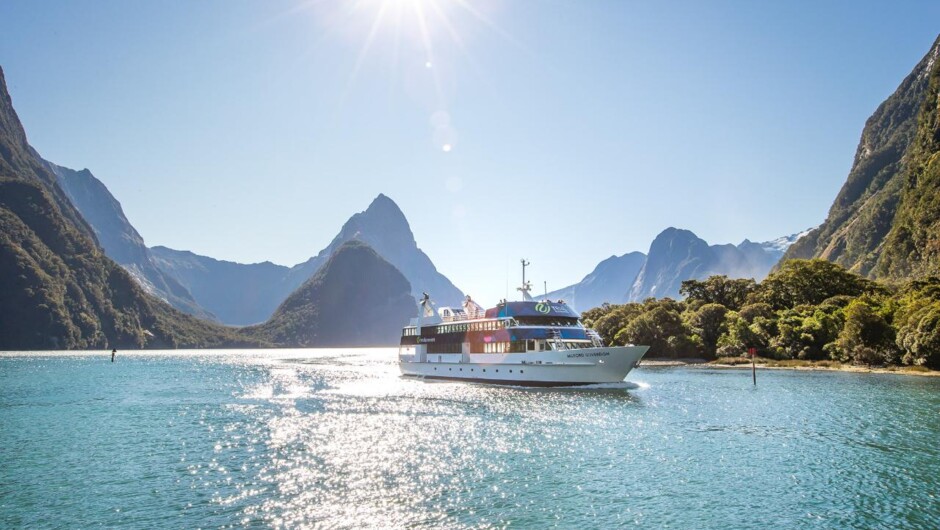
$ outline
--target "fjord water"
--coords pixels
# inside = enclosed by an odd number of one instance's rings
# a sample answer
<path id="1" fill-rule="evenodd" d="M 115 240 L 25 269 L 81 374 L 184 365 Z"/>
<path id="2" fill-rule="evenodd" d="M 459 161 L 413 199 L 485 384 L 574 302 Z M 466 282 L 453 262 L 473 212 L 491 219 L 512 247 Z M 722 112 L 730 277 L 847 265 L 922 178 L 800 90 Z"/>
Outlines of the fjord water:
<path id="1" fill-rule="evenodd" d="M 108 354 L 6 354 L 0 358 L 0 527 L 351 527 L 523 527 L 608 528 L 614 526 L 693 528 L 940 528 L 940 378 L 822 372 L 762 371 L 755 389 L 748 371 L 682 367 L 636 369 L 623 385 L 583 389 L 532 390 L 452 383 L 427 383 L 399 378 L 393 349 L 224 351 L 121 354 L 113 365 Z"/>

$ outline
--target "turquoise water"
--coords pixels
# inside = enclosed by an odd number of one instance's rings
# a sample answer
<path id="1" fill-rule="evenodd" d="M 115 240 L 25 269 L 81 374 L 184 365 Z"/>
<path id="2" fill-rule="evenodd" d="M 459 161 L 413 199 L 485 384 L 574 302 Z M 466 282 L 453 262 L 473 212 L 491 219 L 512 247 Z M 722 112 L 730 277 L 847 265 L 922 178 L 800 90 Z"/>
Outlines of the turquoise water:
<path id="1" fill-rule="evenodd" d="M 0 356 L 0 528 L 134 527 L 138 528 L 305 527 L 519 527 L 608 528 L 618 526 L 688 528 L 940 528 L 940 378 L 820 372 L 762 371 L 753 389 L 749 371 L 678 367 L 637 369 L 624 385 L 593 389 L 532 390 L 406 380 L 398 376 L 394 350 L 279 350 L 264 352 L 121 354 L 113 365 L 106 355 Z"/>

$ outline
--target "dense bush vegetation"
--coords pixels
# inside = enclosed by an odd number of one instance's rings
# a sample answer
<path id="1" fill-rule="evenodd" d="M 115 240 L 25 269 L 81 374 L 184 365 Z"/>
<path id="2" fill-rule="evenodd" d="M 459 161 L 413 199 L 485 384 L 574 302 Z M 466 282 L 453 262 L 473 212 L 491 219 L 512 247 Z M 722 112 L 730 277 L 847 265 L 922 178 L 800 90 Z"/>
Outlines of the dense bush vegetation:
<path id="1" fill-rule="evenodd" d="M 760 284 L 753 281 L 714 276 L 703 281 L 689 280 L 683 282 L 681 292 L 686 298 L 681 301 L 648 299 L 641 303 L 602 306 L 582 313 L 585 323 L 596 329 L 609 344 L 649 344 L 649 357 L 707 357 L 743 355 L 749 348 L 756 348 L 760 355 L 776 359 L 829 360 L 873 365 L 904 364 L 940 369 L 940 278 L 912 281 L 900 286 L 872 282 L 825 260 L 789 260 Z"/>

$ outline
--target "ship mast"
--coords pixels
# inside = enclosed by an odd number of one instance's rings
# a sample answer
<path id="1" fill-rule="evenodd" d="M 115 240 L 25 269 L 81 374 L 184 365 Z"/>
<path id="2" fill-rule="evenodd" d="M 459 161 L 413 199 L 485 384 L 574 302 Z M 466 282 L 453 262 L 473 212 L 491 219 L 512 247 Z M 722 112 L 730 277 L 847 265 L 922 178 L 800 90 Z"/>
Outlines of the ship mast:
<path id="1" fill-rule="evenodd" d="M 531 282 L 526 281 L 525 274 L 525 268 L 531 264 L 524 258 L 521 259 L 522 273 L 522 286 L 516 289 L 522 293 L 522 297 L 524 301 L 529 301 L 533 299 L 529 293 L 532 289 Z"/>

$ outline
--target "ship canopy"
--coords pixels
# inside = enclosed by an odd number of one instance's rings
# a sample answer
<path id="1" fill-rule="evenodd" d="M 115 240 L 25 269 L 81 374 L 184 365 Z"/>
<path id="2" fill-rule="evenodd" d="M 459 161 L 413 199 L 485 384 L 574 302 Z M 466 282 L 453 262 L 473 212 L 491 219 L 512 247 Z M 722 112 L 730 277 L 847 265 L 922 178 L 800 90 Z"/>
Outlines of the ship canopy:
<path id="1" fill-rule="evenodd" d="M 510 302 L 506 302 L 486 311 L 486 318 L 521 317 L 545 317 L 580 318 L 580 314 L 563 302 L 541 301 L 514 301 Z"/>

